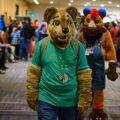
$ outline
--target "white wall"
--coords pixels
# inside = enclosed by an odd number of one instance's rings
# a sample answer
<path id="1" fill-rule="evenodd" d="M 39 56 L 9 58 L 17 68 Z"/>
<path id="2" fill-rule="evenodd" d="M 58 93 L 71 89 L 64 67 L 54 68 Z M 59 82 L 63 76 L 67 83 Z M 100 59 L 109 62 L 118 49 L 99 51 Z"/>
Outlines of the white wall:
<path id="1" fill-rule="evenodd" d="M 30 12 L 35 14 L 34 18 L 31 19 L 33 20 L 37 19 L 41 22 L 44 18 L 44 12 L 47 7 L 50 7 L 46 5 L 31 5 L 30 8 Z M 120 15 L 120 8 L 105 8 L 107 12 L 107 14 L 111 14 Z M 82 14 L 80 15 L 83 15 L 83 8 L 85 7 L 77 7 L 78 11 Z M 59 9 L 63 8 L 63 9 L 67 7 L 68 6 L 54 6 Z M 96 7 L 95 7 L 95 8 L 99 9 Z"/>
<path id="2" fill-rule="evenodd" d="M 44 12 L 47 7 L 51 7 L 50 6 L 44 5 L 30 5 L 30 12 L 35 14 L 34 18 L 32 18 L 33 20 L 37 19 L 41 22 L 43 19 L 44 21 Z M 65 6 L 61 6 L 63 7 L 59 6 L 54 6 L 59 9 L 63 9 L 67 7 Z"/>

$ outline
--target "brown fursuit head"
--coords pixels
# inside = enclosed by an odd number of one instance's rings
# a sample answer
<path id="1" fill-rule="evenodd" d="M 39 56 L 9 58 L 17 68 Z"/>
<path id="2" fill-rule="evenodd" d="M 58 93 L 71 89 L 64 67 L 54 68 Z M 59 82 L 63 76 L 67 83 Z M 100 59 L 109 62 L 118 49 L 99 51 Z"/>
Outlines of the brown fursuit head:
<path id="1" fill-rule="evenodd" d="M 59 10 L 54 7 L 47 8 L 45 11 L 44 15 L 44 19 L 48 24 L 48 29 L 51 40 L 56 46 L 63 48 L 65 47 L 70 43 L 72 35 L 74 34 L 75 27 L 74 22 L 75 21 L 78 14 L 78 12 L 76 8 L 72 6 L 69 7 L 64 10 Z"/>
<path id="2" fill-rule="evenodd" d="M 105 28 L 103 23 L 103 19 L 105 16 L 106 15 L 103 16 L 103 14 L 100 14 L 97 9 L 93 8 L 95 9 L 93 9 L 89 12 L 86 13 L 88 14 L 84 14 L 84 19 L 83 17 L 84 21 L 84 24 L 83 22 L 84 26 L 84 28 L 80 31 L 84 30 L 83 31 L 90 36 L 94 36 L 100 34 L 98 33 L 102 33 L 106 32 L 106 28 Z"/>
<path id="3" fill-rule="evenodd" d="M 104 9 L 102 9 L 102 8 L 98 10 L 94 8 L 94 9 L 87 10 L 85 8 L 86 12 L 84 12 L 84 15 L 82 21 L 83 27 L 80 32 L 78 36 L 78 40 L 82 42 L 83 44 L 85 41 L 85 39 L 91 40 L 92 42 L 94 41 L 98 42 L 102 36 L 103 35 L 102 41 L 100 47 L 101 47 L 101 51 L 104 58 L 107 56 L 107 58 L 110 62 L 111 60 L 115 61 L 116 60 L 116 56 L 112 40 L 110 33 L 104 26 L 103 21 L 103 19 L 106 15 Z"/>

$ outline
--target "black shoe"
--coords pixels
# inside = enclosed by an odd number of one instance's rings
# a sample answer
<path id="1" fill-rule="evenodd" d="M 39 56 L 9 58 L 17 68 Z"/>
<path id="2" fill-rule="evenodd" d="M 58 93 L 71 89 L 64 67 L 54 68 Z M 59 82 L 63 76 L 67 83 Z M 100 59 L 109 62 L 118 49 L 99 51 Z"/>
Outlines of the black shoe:
<path id="1" fill-rule="evenodd" d="M 18 59 L 20 57 L 18 56 L 14 56 L 15 59 Z"/>
<path id="2" fill-rule="evenodd" d="M 4 66 L 0 67 L 3 69 L 1 70 L 5 70 L 9 68 L 5 66 Z"/>
<path id="3" fill-rule="evenodd" d="M 25 58 L 24 61 L 28 61 L 28 58 Z"/>
<path id="4" fill-rule="evenodd" d="M 5 70 L 1 69 L 0 70 L 0 74 L 5 74 L 7 72 Z"/>

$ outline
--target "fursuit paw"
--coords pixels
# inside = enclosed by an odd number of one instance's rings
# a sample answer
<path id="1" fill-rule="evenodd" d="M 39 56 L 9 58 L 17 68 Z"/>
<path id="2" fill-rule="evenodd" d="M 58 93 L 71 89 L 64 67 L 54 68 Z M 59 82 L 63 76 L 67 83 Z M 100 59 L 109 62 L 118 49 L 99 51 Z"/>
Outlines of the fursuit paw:
<path id="1" fill-rule="evenodd" d="M 88 107 L 89 108 L 91 104 L 91 100 L 88 102 L 84 102 L 82 101 L 78 103 L 78 120 L 83 120 L 84 116 L 84 113 L 87 109 L 88 111 Z"/>
<path id="2" fill-rule="evenodd" d="M 32 109 L 36 111 L 37 109 L 38 95 L 38 93 L 36 92 L 32 92 L 32 93 L 27 91 L 26 94 L 26 100 L 28 104 L 28 106 Z"/>
<path id="3" fill-rule="evenodd" d="M 106 74 L 108 79 L 112 81 L 115 81 L 118 77 L 118 73 L 117 75 L 116 69 L 117 63 L 110 62 L 109 65 L 109 67 L 105 70 L 105 74 Z"/>
<path id="4" fill-rule="evenodd" d="M 27 102 L 29 106 L 32 110 L 37 111 L 37 101 L 35 100 L 34 102 L 33 100 L 31 101 L 27 100 Z"/>
<path id="5" fill-rule="evenodd" d="M 99 110 L 94 110 L 90 113 L 89 118 L 89 120 L 108 120 L 108 116 L 103 110 L 103 109 Z"/>

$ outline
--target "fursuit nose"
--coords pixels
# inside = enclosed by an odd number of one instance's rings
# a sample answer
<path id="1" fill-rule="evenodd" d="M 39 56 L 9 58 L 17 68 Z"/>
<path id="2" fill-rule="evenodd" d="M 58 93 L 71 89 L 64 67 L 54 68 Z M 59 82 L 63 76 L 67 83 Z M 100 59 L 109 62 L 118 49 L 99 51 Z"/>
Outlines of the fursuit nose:
<path id="1" fill-rule="evenodd" d="M 62 28 L 62 32 L 65 34 L 67 34 L 69 31 L 69 29 L 67 28 Z"/>

